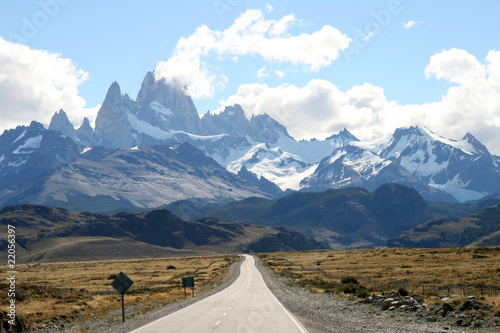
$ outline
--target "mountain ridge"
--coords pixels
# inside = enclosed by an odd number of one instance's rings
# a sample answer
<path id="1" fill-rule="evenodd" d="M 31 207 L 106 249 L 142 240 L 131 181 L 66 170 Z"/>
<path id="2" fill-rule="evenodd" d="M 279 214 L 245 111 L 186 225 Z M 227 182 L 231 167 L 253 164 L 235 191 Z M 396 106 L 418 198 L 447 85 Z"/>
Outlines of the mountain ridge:
<path id="1" fill-rule="evenodd" d="M 298 233 L 279 227 L 252 226 L 238 224 L 207 218 L 190 221 L 183 220 L 164 209 L 135 214 L 121 213 L 108 216 L 83 211 L 79 212 L 70 212 L 64 209 L 35 205 L 20 205 L 6 207 L 0 210 L 0 224 L 5 225 L 10 224 L 16 226 L 16 253 L 23 262 L 46 262 L 142 258 L 177 256 L 189 254 L 196 255 L 219 253 L 237 253 L 261 250 L 268 252 L 298 250 L 323 249 L 321 244 Z M 6 250 L 7 240 L 0 240 L 0 250 Z M 133 245 L 135 251 L 129 251 Z"/>
<path id="2" fill-rule="evenodd" d="M 231 173 L 245 178 L 248 195 L 255 195 L 255 186 L 266 196 L 278 197 L 289 191 L 321 191 L 326 189 L 360 186 L 372 191 L 385 183 L 394 182 L 415 188 L 426 200 L 454 202 L 478 199 L 497 192 L 500 187 L 500 157 L 491 155 L 486 147 L 468 132 L 461 140 L 446 139 L 422 127 L 416 126 L 398 129 L 384 138 L 371 141 L 360 141 L 346 129 L 323 140 L 307 140 L 297 141 L 289 135 L 286 128 L 267 114 L 247 116 L 240 105 L 227 106 L 218 114 L 208 113 L 200 117 L 186 88 L 181 85 L 172 85 L 156 79 L 153 72 L 147 72 L 135 101 L 122 92 L 117 82 L 112 83 L 101 106 L 93 130 L 87 118 L 77 130 L 70 122 L 64 110 L 56 111 L 48 129 L 35 122 L 29 126 L 7 131 L 0 138 L 0 206 L 31 201 L 26 188 L 30 183 L 41 183 L 57 173 L 61 179 L 74 179 L 82 176 L 65 172 L 83 158 L 94 163 L 95 170 L 107 167 L 100 163 L 117 149 L 133 149 L 137 147 L 169 146 L 174 148 L 186 143 L 194 146 Z M 120 199 L 119 179 L 108 173 L 107 185 L 115 179 L 115 192 L 108 194 L 105 188 L 84 199 L 90 205 L 99 205 L 100 199 L 112 205 L 113 209 L 128 208 L 134 200 Z M 154 187 L 154 181 L 146 179 L 133 186 Z M 144 192 L 146 201 L 155 201 L 156 191 Z M 230 195 L 226 186 L 224 200 L 240 199 L 241 195 Z M 200 198 L 210 199 L 214 195 L 200 190 Z M 197 178 L 198 185 L 204 189 L 208 179 Z M 126 164 L 132 173 L 141 163 L 136 160 L 137 165 Z M 89 184 L 96 179 L 83 177 Z M 189 184 L 183 181 L 184 190 L 188 190 Z M 167 199 L 173 201 L 187 197 Z M 211 192 L 218 192 L 215 185 Z M 169 202 L 155 202 L 161 205 Z M 7 200 L 15 197 L 17 201 Z"/>

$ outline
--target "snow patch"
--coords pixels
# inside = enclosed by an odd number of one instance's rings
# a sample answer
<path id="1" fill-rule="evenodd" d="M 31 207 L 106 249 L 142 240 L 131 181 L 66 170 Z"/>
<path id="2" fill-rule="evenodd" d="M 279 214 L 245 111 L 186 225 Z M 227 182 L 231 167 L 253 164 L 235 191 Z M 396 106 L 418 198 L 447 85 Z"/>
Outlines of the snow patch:
<path id="1" fill-rule="evenodd" d="M 203 136 L 193 134 L 182 131 L 177 131 L 171 130 L 167 132 L 145 121 L 140 120 L 134 115 L 128 112 L 128 120 L 134 130 L 140 133 L 143 133 L 160 140 L 166 140 L 173 139 L 177 135 L 183 134 L 189 136 L 191 139 L 199 141 L 217 141 L 223 137 L 227 136 L 227 134 Z"/>
<path id="2" fill-rule="evenodd" d="M 40 146 L 41 141 L 43 136 L 39 135 L 40 136 L 29 138 L 27 139 L 24 144 L 18 147 L 13 153 L 16 154 L 31 154 L 34 149 L 38 149 Z"/>
<path id="3" fill-rule="evenodd" d="M 12 167 L 16 168 L 26 163 L 27 161 L 27 159 L 21 159 L 19 160 L 18 160 L 14 162 L 9 162 L 7 166 L 10 167 Z"/>
<path id="4" fill-rule="evenodd" d="M 166 116 L 172 116 L 174 115 L 172 111 L 168 108 L 165 108 L 163 105 L 156 101 L 154 101 L 150 103 L 150 106 L 153 110 Z"/>
<path id="5" fill-rule="evenodd" d="M 14 143 L 22 139 L 25 135 L 26 134 L 26 130 L 24 130 L 22 134 L 15 140 L 14 140 L 13 144 Z"/>
<path id="6" fill-rule="evenodd" d="M 90 147 L 85 147 L 80 154 L 84 154 L 92 150 L 94 148 Z"/>

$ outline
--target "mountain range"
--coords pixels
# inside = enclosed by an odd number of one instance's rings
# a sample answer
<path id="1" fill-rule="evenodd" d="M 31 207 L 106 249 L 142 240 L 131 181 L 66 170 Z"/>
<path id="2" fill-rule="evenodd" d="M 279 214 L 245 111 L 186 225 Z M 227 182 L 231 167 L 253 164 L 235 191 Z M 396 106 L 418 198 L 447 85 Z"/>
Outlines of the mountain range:
<path id="1" fill-rule="evenodd" d="M 490 154 L 487 148 L 468 132 L 461 140 L 446 139 L 420 126 L 397 129 L 386 137 L 368 142 L 359 140 L 346 129 L 323 140 L 296 140 L 289 135 L 285 127 L 266 114 L 247 116 L 240 105 L 227 106 L 221 113 L 207 113 L 200 117 L 186 87 L 168 84 L 163 80 L 157 80 L 153 72 L 148 72 L 135 100 L 122 93 L 117 82 L 112 83 L 100 108 L 93 128 L 87 118 L 76 130 L 63 110 L 56 111 L 47 129 L 37 122 L 5 131 L 0 137 L 0 206 L 34 203 L 95 212 L 113 212 L 126 209 L 154 208 L 180 200 L 191 199 L 206 203 L 219 204 L 249 197 L 277 198 L 294 191 L 319 191 L 352 187 L 360 187 L 372 191 L 387 183 L 399 183 L 415 189 L 428 201 L 463 202 L 500 192 L 500 157 Z"/>

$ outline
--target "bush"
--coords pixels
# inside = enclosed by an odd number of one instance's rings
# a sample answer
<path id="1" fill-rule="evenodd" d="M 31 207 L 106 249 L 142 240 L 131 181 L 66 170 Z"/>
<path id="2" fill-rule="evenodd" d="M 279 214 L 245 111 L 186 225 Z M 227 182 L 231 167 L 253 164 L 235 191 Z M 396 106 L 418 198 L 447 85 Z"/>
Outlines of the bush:
<path id="1" fill-rule="evenodd" d="M 176 269 L 176 267 L 172 265 L 170 265 L 166 268 L 169 269 Z"/>
<path id="2" fill-rule="evenodd" d="M 342 277 L 341 279 L 341 283 L 344 284 L 358 284 L 358 282 L 357 278 L 356 278 L 352 276 L 348 276 L 346 277 Z"/>
<path id="3" fill-rule="evenodd" d="M 409 292 L 404 288 L 402 287 L 398 289 L 398 293 L 403 297 L 408 296 Z"/>
<path id="4" fill-rule="evenodd" d="M 115 273 L 111 274 L 110 274 L 107 279 L 109 280 L 113 280 L 119 275 Z"/>

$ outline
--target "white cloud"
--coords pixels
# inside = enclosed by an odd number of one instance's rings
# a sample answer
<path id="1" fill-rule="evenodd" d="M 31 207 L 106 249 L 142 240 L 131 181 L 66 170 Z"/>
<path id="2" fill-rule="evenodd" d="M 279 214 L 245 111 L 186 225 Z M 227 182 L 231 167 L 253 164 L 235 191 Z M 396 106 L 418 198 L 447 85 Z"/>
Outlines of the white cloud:
<path id="1" fill-rule="evenodd" d="M 288 15 L 279 20 L 266 20 L 261 10 L 248 10 L 234 21 L 233 25 L 224 31 L 213 31 L 204 25 L 200 27 L 189 37 L 179 39 L 174 54 L 169 60 L 159 63 L 155 72 L 158 79 L 162 78 L 170 82 L 187 82 L 191 96 L 195 98 L 205 98 L 213 96 L 215 87 L 220 80 L 220 75 L 214 73 L 203 59 L 212 55 L 237 57 L 247 55 L 258 55 L 268 62 L 290 63 L 296 66 L 303 66 L 306 71 L 318 71 L 323 67 L 328 66 L 338 57 L 339 52 L 347 48 L 352 40 L 336 29 L 328 25 L 311 34 L 304 33 L 294 36 L 287 35 L 288 30 L 298 20 L 292 15 Z"/>
<path id="2" fill-rule="evenodd" d="M 280 70 L 276 70 L 275 72 L 276 76 L 280 77 L 278 78 L 283 78 L 286 74 L 285 72 Z"/>
<path id="3" fill-rule="evenodd" d="M 240 86 L 236 95 L 229 97 L 222 105 L 241 104 L 247 115 L 267 113 L 286 126 L 292 136 L 298 139 L 309 138 L 324 138 L 346 127 L 350 129 L 367 128 L 371 131 L 376 131 L 371 136 L 380 135 L 384 127 L 383 121 L 392 120 L 392 118 L 384 119 L 376 113 L 391 109 L 395 104 L 385 100 L 382 89 L 368 84 L 354 87 L 345 93 L 341 91 L 331 82 L 324 80 L 313 80 L 303 87 L 298 87 L 294 85 L 283 85 L 276 87 L 270 87 L 265 84 L 248 84 Z"/>
<path id="4" fill-rule="evenodd" d="M 388 101 L 382 88 L 366 83 L 352 88 L 344 92 L 330 82 L 323 80 L 312 80 L 305 86 L 285 85 L 270 87 L 264 84 L 247 84 L 240 86 L 237 93 L 224 101 L 221 105 L 241 104 L 247 115 L 267 113 L 287 127 L 291 135 L 297 139 L 324 138 L 346 127 L 361 139 L 367 140 L 387 135 L 399 127 L 417 125 L 425 126 L 439 134 L 454 139 L 459 139 L 469 131 L 488 147 L 492 153 L 500 155 L 500 68 L 500 51 L 490 51 L 486 59 L 486 64 L 482 64 L 472 55 L 463 50 L 451 49 L 432 56 L 426 71 L 427 76 L 451 81 L 459 85 L 450 88 L 439 102 L 416 105 L 400 105 L 395 101 Z"/>
<path id="5" fill-rule="evenodd" d="M 408 30 L 414 27 L 417 27 L 418 25 L 418 23 L 417 22 L 413 20 L 409 20 L 409 21 L 404 23 L 403 26 L 404 28 Z"/>
<path id="6" fill-rule="evenodd" d="M 56 54 L 45 51 L 32 49 L 27 46 L 6 41 L 0 37 L 0 102 L 0 132 L 23 124 L 28 124 L 34 119 L 47 125 L 55 111 L 64 108 L 71 120 L 81 122 L 85 113 L 84 108 L 86 104 L 85 100 L 78 95 L 78 88 L 81 83 L 88 79 L 88 73 L 77 69 L 70 59 L 61 58 L 60 54 Z"/>
<path id="7" fill-rule="evenodd" d="M 274 7 L 272 5 L 268 4 L 266 6 L 267 13 L 271 13 L 274 9 Z"/>
<path id="8" fill-rule="evenodd" d="M 263 78 L 269 78 L 269 74 L 266 72 L 266 68 L 265 66 L 263 67 L 257 71 L 257 77 L 262 79 Z"/>
<path id="9" fill-rule="evenodd" d="M 438 79 L 445 79 L 450 81 L 450 82 L 467 85 L 473 83 L 475 84 L 479 81 L 484 81 L 486 73 L 486 69 L 475 57 L 464 50 L 453 48 L 452 49 L 433 55 L 430 60 L 429 65 L 426 67 L 425 72 L 427 78 L 434 76 Z"/>

